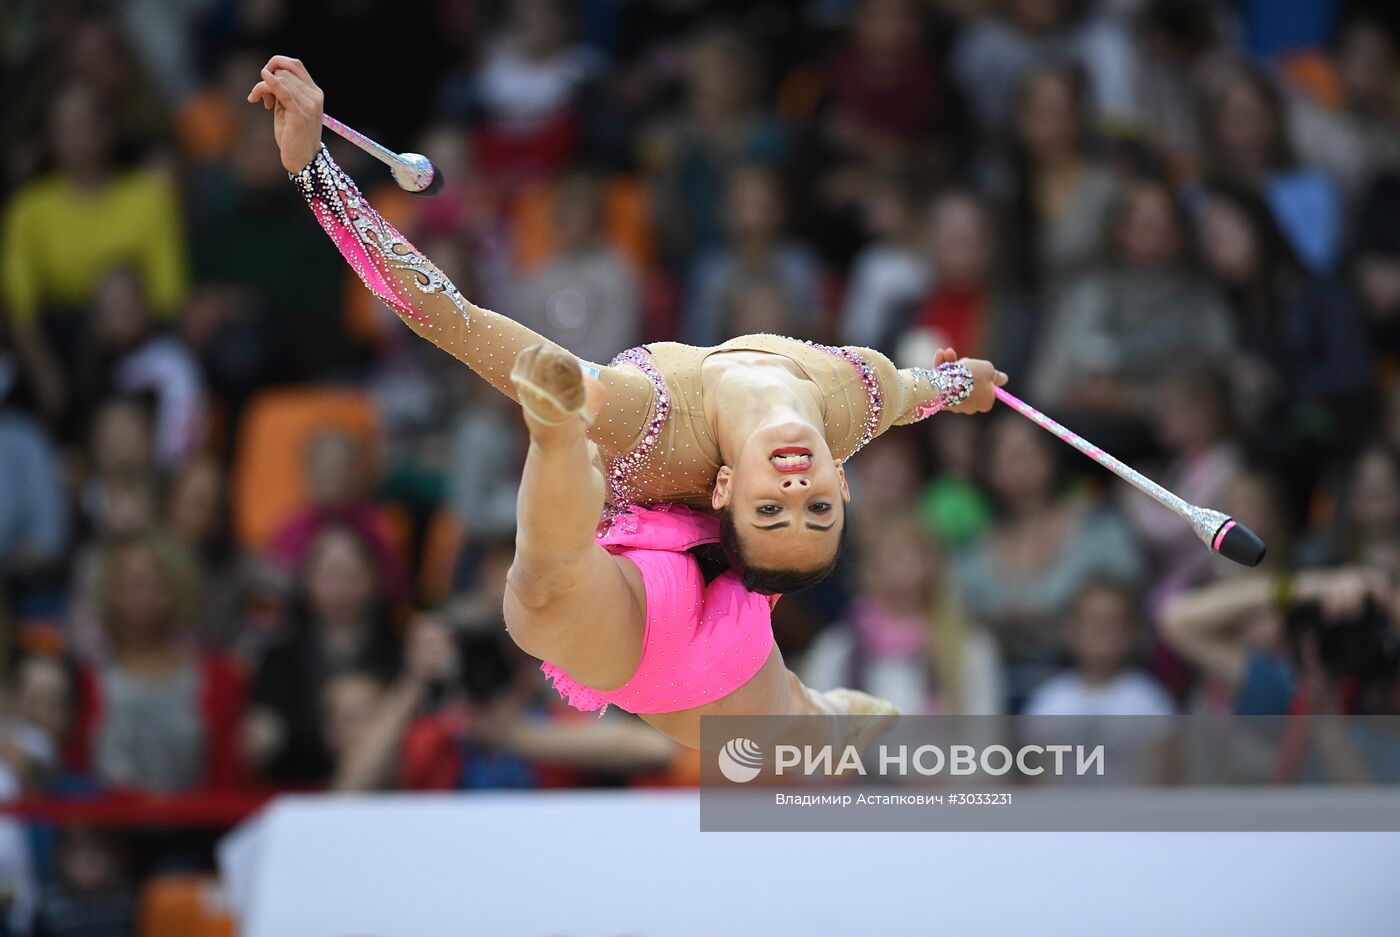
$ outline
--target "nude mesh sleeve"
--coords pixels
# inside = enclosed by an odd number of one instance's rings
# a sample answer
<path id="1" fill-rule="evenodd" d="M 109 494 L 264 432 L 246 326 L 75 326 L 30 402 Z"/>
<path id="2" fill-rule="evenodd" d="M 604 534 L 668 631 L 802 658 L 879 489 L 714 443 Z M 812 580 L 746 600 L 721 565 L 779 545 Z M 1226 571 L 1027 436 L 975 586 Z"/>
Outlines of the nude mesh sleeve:
<path id="1" fill-rule="evenodd" d="M 517 355 L 525 349 L 548 339 L 514 320 L 478 306 L 465 299 L 449 279 L 368 203 L 352 179 L 339 167 L 323 144 L 309 165 L 290 176 L 320 224 L 365 285 L 416 333 L 458 359 L 506 396 L 517 399 L 509 376 Z M 629 448 L 640 436 L 650 416 L 654 385 L 635 368 L 591 365 L 608 392 L 604 409 L 590 434 L 601 447 L 615 451 Z"/>

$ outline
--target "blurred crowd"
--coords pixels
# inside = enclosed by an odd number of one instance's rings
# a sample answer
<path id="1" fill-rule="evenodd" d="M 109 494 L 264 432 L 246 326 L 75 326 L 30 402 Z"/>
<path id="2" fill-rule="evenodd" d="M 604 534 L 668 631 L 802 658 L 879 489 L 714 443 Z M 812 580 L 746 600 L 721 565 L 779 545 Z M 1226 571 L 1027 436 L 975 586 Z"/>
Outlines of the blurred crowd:
<path id="1" fill-rule="evenodd" d="M 476 302 L 515 317 L 591 361 L 655 339 L 709 344 L 754 331 L 881 348 L 903 366 L 925 364 L 940 345 L 995 361 L 1023 396 L 1188 499 L 1240 517 L 1270 545 L 1260 570 L 1232 567 L 1203 548 L 1187 525 L 1014 414 L 936 418 L 881 438 L 851 463 L 853 547 L 833 581 L 780 602 L 773 622 L 784 655 L 812 686 L 860 686 L 914 713 L 1400 712 L 1400 14 L 1384 0 L 189 0 L 14 0 L 3 7 L 0 274 L 0 800 L 101 791 L 171 795 L 277 788 L 432 789 L 694 783 L 695 762 L 631 717 L 567 711 L 505 634 L 500 610 L 524 439 L 514 407 L 400 323 L 355 280 L 285 177 L 266 113 L 244 99 L 271 53 L 303 58 L 336 117 L 397 149 L 428 153 L 448 181 L 434 199 L 410 198 L 358 150 L 327 141 L 376 206 Z M 61 935 L 121 933 L 133 914 L 131 884 L 141 872 L 197 861 L 201 843 L 70 828 L 58 835 L 0 820 L 0 901 L 14 927 Z"/>

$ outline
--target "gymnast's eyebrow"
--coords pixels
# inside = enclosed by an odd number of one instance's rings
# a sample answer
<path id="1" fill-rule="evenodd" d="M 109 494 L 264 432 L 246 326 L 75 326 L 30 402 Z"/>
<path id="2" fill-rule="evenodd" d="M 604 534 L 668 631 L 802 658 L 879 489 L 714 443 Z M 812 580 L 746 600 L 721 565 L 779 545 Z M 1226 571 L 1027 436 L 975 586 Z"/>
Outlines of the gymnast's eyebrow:
<path id="1" fill-rule="evenodd" d="M 762 526 L 755 524 L 753 526 L 760 530 L 767 531 L 791 526 L 788 521 L 783 521 L 772 525 Z M 809 529 L 820 531 L 829 531 L 834 528 L 835 523 L 823 526 L 814 524 L 808 522 L 805 526 Z"/>
<path id="2" fill-rule="evenodd" d="M 753 526 L 758 529 L 767 531 L 791 526 L 789 521 L 782 521 L 771 525 L 763 526 L 755 524 Z"/>

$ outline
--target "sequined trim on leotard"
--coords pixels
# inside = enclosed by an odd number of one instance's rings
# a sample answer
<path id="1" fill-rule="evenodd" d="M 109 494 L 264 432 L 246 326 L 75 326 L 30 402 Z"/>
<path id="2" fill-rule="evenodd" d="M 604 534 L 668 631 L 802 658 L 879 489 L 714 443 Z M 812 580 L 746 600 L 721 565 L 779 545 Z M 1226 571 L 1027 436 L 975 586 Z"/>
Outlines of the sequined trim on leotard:
<path id="1" fill-rule="evenodd" d="M 363 197 L 355 183 L 336 163 L 323 143 L 311 162 L 301 171 L 289 174 L 296 187 L 368 288 L 390 307 L 413 306 L 412 296 L 393 296 L 395 281 L 392 275 L 395 271 L 411 272 L 410 281 L 421 294 L 444 294 L 461 313 L 464 321 L 469 321 L 467 305 L 456 287 L 429 259 L 420 253 L 375 211 Z M 347 249 L 346 237 L 358 242 L 360 250 Z M 425 325 L 432 322 L 427 316 L 415 316 Z"/>
<path id="2" fill-rule="evenodd" d="M 634 480 L 651 457 L 659 440 L 662 428 L 670 415 L 671 405 L 670 395 L 663 377 L 654 365 L 645 345 L 621 352 L 611 361 L 612 366 L 631 365 L 641 370 L 657 389 L 651 412 L 641 439 L 629 452 L 611 460 L 608 465 L 607 477 L 610 495 L 609 506 L 613 511 L 623 510 L 636 501 L 636 491 L 633 485 Z"/>
<path id="3" fill-rule="evenodd" d="M 858 370 L 867 399 L 867 413 L 862 433 L 854 448 L 846 458 L 853 456 L 879 434 L 882 415 L 883 401 L 882 391 L 876 372 L 861 356 L 847 348 L 827 345 L 808 341 L 804 343 L 846 361 Z"/>

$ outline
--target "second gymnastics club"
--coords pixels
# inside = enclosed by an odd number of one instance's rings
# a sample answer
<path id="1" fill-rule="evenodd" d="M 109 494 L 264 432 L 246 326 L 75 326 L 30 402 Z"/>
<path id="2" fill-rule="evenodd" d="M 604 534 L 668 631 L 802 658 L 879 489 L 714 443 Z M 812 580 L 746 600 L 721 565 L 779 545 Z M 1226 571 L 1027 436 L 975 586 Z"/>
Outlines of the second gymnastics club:
<path id="1" fill-rule="evenodd" d="M 1219 511 L 1191 504 L 1068 429 L 1002 388 L 994 390 L 998 399 L 1032 421 L 1179 515 L 1189 523 L 1198 537 L 1212 550 L 1233 561 L 1251 567 L 1257 566 L 1265 556 L 1266 547 L 1262 540 L 1248 527 Z"/>
<path id="2" fill-rule="evenodd" d="M 427 196 L 432 195 L 441 189 L 444 181 L 441 174 L 426 156 L 415 153 L 397 153 L 322 112 L 321 122 L 324 126 L 344 138 L 389 167 L 394 181 L 403 189 L 411 193 Z"/>

